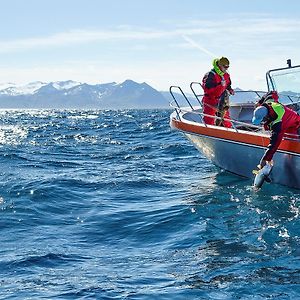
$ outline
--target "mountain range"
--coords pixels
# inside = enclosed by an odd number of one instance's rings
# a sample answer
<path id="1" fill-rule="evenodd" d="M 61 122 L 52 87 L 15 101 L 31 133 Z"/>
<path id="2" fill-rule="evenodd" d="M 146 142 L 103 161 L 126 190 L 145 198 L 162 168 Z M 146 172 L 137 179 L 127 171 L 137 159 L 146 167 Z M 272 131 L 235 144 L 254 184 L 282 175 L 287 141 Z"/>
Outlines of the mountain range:
<path id="1" fill-rule="evenodd" d="M 126 80 L 120 84 L 115 82 L 100 84 L 87 84 L 69 80 L 67 81 L 60 81 L 47 83 L 38 81 L 29 83 L 25 85 L 17 85 L 12 83 L 0 84 L 0 109 L 10 108 L 13 109 L 106 109 L 139 109 L 170 108 L 169 104 L 173 99 L 168 91 L 158 91 L 146 83 L 138 83 L 132 80 Z M 258 96 L 254 92 L 251 98 L 249 93 L 238 93 L 234 96 L 230 97 L 230 102 L 246 102 L 250 99 L 253 99 Z M 174 95 L 180 106 L 187 106 L 186 100 L 180 93 L 180 91 L 175 89 Z M 199 105 L 195 98 L 190 92 L 185 95 L 194 105 Z M 235 91 L 242 91 L 238 87 Z M 197 92 L 202 93 L 202 90 Z"/>
<path id="2" fill-rule="evenodd" d="M 0 108 L 12 108 L 63 109 L 117 109 L 146 108 L 165 108 L 169 107 L 168 100 L 163 94 L 146 83 L 138 83 L 131 80 L 127 80 L 119 84 L 115 82 L 94 85 L 70 80 L 68 81 L 61 81 L 48 83 L 37 81 L 22 86 L 10 83 L 0 85 Z"/>

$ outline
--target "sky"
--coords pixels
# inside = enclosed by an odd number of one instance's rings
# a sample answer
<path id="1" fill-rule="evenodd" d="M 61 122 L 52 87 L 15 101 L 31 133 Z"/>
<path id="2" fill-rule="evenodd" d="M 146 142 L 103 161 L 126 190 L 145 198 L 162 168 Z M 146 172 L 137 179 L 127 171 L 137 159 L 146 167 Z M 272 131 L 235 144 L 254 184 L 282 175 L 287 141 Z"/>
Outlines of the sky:
<path id="1" fill-rule="evenodd" d="M 93 84 L 113 82 L 120 83 L 127 79 L 148 83 L 157 90 L 166 91 L 170 85 L 178 85 L 187 90 L 191 81 L 201 81 L 205 73 L 211 69 L 213 59 L 222 56 L 228 57 L 230 61 L 229 71 L 233 88 L 266 90 L 265 74 L 269 69 L 285 67 L 287 59 L 291 59 L 294 65 L 300 64 L 300 1 L 296 0 L 217 0 L 211 1 L 191 0 L 44 0 L 0 0 L 0 83 L 9 83 L 24 84 L 35 81 L 45 82 L 71 80 Z"/>

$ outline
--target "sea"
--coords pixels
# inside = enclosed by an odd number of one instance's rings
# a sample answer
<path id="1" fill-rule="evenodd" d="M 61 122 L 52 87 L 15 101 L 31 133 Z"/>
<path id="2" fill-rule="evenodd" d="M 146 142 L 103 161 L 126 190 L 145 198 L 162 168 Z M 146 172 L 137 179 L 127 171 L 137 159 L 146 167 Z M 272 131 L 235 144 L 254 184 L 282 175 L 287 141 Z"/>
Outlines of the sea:
<path id="1" fill-rule="evenodd" d="M 265 184 L 259 192 L 252 189 L 253 180 L 239 177 L 217 168 L 191 145 L 184 135 L 171 129 L 168 123 L 171 110 L 0 110 L 0 299 L 125 299 L 140 300 L 249 299 L 300 299 L 300 224 L 299 219 L 300 191 L 275 184 Z"/>

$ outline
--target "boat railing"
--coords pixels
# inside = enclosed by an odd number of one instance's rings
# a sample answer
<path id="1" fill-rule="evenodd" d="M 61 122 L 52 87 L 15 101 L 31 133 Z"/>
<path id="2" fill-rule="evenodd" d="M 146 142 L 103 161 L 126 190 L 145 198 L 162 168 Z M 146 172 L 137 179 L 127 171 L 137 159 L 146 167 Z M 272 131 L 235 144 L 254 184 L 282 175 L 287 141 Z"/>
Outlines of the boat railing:
<path id="1" fill-rule="evenodd" d="M 198 82 L 191 82 L 190 84 L 190 88 L 192 91 L 196 99 L 200 102 L 200 97 L 203 97 L 203 92 L 200 92 L 196 91 L 196 86 L 201 87 L 202 91 L 203 89 L 202 84 Z M 263 91 L 247 90 L 237 90 L 236 89 L 235 94 L 240 94 L 253 93 L 252 98 L 254 94 L 257 99 L 262 97 L 266 92 L 267 91 Z M 233 96 L 230 97 L 234 97 L 234 94 Z"/>
<path id="2" fill-rule="evenodd" d="M 196 106 L 194 105 L 193 107 L 192 102 L 193 99 L 189 98 L 184 92 L 180 86 L 171 86 L 169 89 L 169 91 L 173 99 L 174 100 L 170 103 L 171 108 L 172 106 L 175 110 L 179 119 L 180 119 L 180 115 L 179 113 L 182 107 L 184 107 L 186 104 L 181 105 L 180 103 L 183 98 L 185 104 L 186 103 L 187 103 L 191 110 L 194 111 Z M 198 100 L 198 104 L 202 107 L 202 105 L 200 101 L 196 98 Z M 173 105 L 173 107 L 171 104 L 175 102 L 176 106 Z M 179 96 L 182 99 L 178 99 Z M 176 92 L 177 90 L 177 94 Z"/>
<path id="3" fill-rule="evenodd" d="M 190 87 L 192 93 L 192 97 L 184 92 L 180 86 L 171 86 L 169 90 L 171 95 L 173 99 L 170 103 L 170 105 L 176 112 L 178 119 L 181 120 L 183 113 L 191 113 L 197 115 L 199 121 L 200 117 L 200 123 L 206 126 L 208 125 L 204 122 L 203 117 L 207 116 L 216 120 L 222 120 L 230 122 L 232 124 L 232 128 L 238 133 L 241 129 L 249 131 L 256 132 L 263 130 L 261 126 L 256 126 L 250 123 L 244 122 L 234 119 L 228 119 L 217 116 L 213 116 L 205 114 L 202 111 L 203 106 L 201 101 L 203 96 L 204 96 L 203 91 L 201 92 L 202 87 L 201 83 L 197 82 L 191 82 Z M 255 107 L 255 103 L 266 93 L 265 91 L 243 90 L 236 90 L 234 95 L 244 94 L 242 103 Z M 290 100 L 288 106 L 296 106 L 300 108 L 300 102 L 299 97 L 291 95 L 284 95 Z M 298 135 L 285 133 L 285 139 L 293 140 L 298 139 Z M 298 101 L 293 100 L 292 98 L 296 98 Z M 232 95 L 231 99 L 235 97 Z M 182 99 L 178 99 L 179 96 Z M 233 107 L 235 102 L 233 101 Z M 281 100 L 282 93 L 280 97 Z"/>
<path id="4" fill-rule="evenodd" d="M 202 84 L 198 82 L 191 82 L 190 87 L 192 94 L 187 95 L 180 86 L 171 86 L 169 90 L 173 100 L 170 105 L 176 112 L 178 119 L 181 120 L 181 116 L 180 112 L 182 112 L 186 109 L 183 108 L 187 106 L 190 108 L 188 112 L 197 114 L 200 120 L 203 125 L 207 126 L 203 119 L 204 116 L 208 116 L 217 120 L 223 120 L 231 122 L 233 128 L 238 132 L 236 125 L 240 126 L 244 126 L 251 127 L 251 130 L 255 130 L 255 126 L 251 124 L 243 122 L 236 120 L 223 118 L 216 116 L 207 115 L 199 111 L 203 108 L 202 103 L 203 91 Z M 243 97 L 249 101 L 244 100 L 242 101 L 248 103 L 254 107 L 255 100 L 258 100 L 266 91 L 249 91 L 237 90 L 236 92 L 237 94 L 241 93 L 248 94 L 252 94 L 248 97 Z"/>
<path id="5" fill-rule="evenodd" d="M 236 120 L 223 118 L 223 120 L 230 122 L 231 122 L 232 126 L 232 130 L 233 129 L 237 132 L 241 133 L 242 131 L 240 130 L 243 130 L 243 134 L 245 131 L 258 132 L 263 132 L 262 126 L 258 126 L 248 123 Z M 207 116 L 216 120 L 221 118 L 217 116 L 213 116 L 205 114 L 198 110 L 192 110 L 192 111 L 187 108 L 182 107 L 181 106 L 179 110 L 178 107 L 174 105 L 174 102 L 171 102 L 170 105 L 175 110 L 177 109 L 179 114 L 183 115 L 186 113 L 191 113 L 200 116 L 202 122 L 200 123 L 206 126 L 207 128 L 207 123 L 206 125 L 204 121 L 203 123 L 203 116 Z M 299 141 L 299 134 L 285 133 L 284 135 L 284 139 L 286 140 Z M 180 116 L 178 120 L 181 120 Z"/>
<path id="6" fill-rule="evenodd" d="M 203 92 L 203 87 L 201 83 L 197 82 L 191 82 L 190 84 L 190 88 L 194 96 L 200 104 L 202 108 L 202 104 L 200 98 L 201 97 L 203 97 L 203 93 L 198 93 L 196 90 L 196 86 L 202 90 Z"/>
<path id="7" fill-rule="evenodd" d="M 260 131 L 261 127 L 260 126 L 256 126 L 245 122 L 243 122 L 236 120 L 218 117 L 219 116 L 213 116 L 206 114 L 202 113 L 201 111 L 196 109 L 192 110 L 186 107 L 178 107 L 177 104 L 175 106 L 175 101 L 171 101 L 170 105 L 177 113 L 178 119 L 181 120 L 181 116 L 185 114 L 186 113 L 190 113 L 196 115 L 200 117 L 201 123 L 207 127 L 208 125 L 203 121 L 203 117 L 207 116 L 216 120 L 221 120 L 221 119 L 226 121 L 231 122 L 233 128 L 236 132 L 240 131 L 239 127 L 242 128 L 248 128 L 248 130 L 255 131 Z"/>

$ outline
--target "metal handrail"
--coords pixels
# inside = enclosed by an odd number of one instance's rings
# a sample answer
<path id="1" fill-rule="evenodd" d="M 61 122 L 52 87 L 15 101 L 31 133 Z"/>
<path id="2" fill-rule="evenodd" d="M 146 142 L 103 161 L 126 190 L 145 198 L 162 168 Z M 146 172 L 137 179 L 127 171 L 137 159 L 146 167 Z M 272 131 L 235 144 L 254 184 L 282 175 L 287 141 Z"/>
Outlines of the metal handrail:
<path id="1" fill-rule="evenodd" d="M 172 90 L 174 89 L 178 89 L 188 104 L 191 109 L 194 110 L 193 106 L 192 105 L 183 91 L 180 86 L 170 86 L 169 91 L 177 106 L 177 108 L 175 108 L 175 110 L 179 119 L 180 119 L 180 115 L 177 109 L 181 110 L 180 109 L 180 106 Z"/>
<path id="2" fill-rule="evenodd" d="M 169 89 L 169 91 L 171 95 L 173 98 L 173 100 L 170 104 L 171 108 L 172 106 L 175 110 L 179 119 L 180 120 L 181 120 L 180 115 L 178 111 L 178 108 L 180 111 L 180 107 L 174 95 L 173 96 L 172 87 L 173 87 L 172 85 Z M 177 108 L 173 106 L 172 105 L 172 103 L 174 100 L 177 106 Z"/>
<path id="3" fill-rule="evenodd" d="M 180 86 L 171 86 L 169 90 L 174 100 L 176 99 L 172 91 L 172 89 L 173 89 L 177 88 L 184 97 L 187 102 L 192 110 L 194 110 L 194 109 L 190 102 L 183 91 Z M 177 101 L 176 102 L 178 105 Z"/>
<path id="4" fill-rule="evenodd" d="M 181 120 L 181 116 L 180 112 L 188 112 L 197 114 L 200 118 L 203 125 L 207 127 L 207 125 L 204 121 L 202 116 L 207 116 L 216 120 L 221 119 L 225 120 L 231 123 L 233 128 L 236 132 L 240 132 L 236 126 L 236 125 L 240 125 L 245 126 L 252 128 L 261 129 L 261 127 L 255 126 L 251 124 L 242 122 L 236 120 L 209 115 L 195 111 L 195 109 L 192 105 L 188 98 L 181 88 L 180 86 L 171 86 L 169 90 L 173 100 L 169 105 L 174 108 L 176 112 L 178 119 Z M 203 85 L 199 82 L 190 82 L 190 88 L 195 98 L 199 104 L 201 109 L 203 109 L 203 105 L 200 99 L 205 94 L 200 94 L 196 93 L 195 88 L 196 85 L 200 86 L 203 90 Z M 191 110 L 191 111 L 184 110 L 179 104 L 176 98 L 173 89 L 177 89 L 184 98 Z M 292 105 L 300 105 L 300 96 L 289 95 L 283 94 L 279 94 L 288 98 Z M 235 94 L 242 93 L 255 93 L 258 98 L 263 97 L 261 96 L 267 92 L 265 91 L 245 90 L 239 90 L 234 92 Z M 297 102 L 294 102 L 292 98 L 297 98 Z M 251 102 L 248 103 L 255 103 L 255 101 Z M 255 100 L 255 96 L 254 98 L 250 100 Z M 172 104 L 175 103 L 176 107 Z"/>
<path id="5" fill-rule="evenodd" d="M 192 111 L 195 111 L 194 107 L 193 107 L 183 91 L 180 86 L 172 86 L 168 89 L 173 99 L 176 104 L 176 107 L 170 104 L 170 106 L 174 108 L 176 112 L 179 119 L 180 120 L 181 120 L 180 113 L 178 112 L 182 111 L 182 109 L 179 104 L 173 92 L 174 89 L 178 89 L 188 104 Z M 203 109 L 203 106 L 199 98 L 205 96 L 202 94 L 197 94 L 194 88 L 195 85 L 199 85 L 203 90 L 203 87 L 201 83 L 197 82 L 191 82 L 190 87 L 196 100 L 197 100 L 201 108 Z M 255 93 L 258 97 L 262 97 L 261 96 L 260 94 L 264 94 L 266 92 L 264 91 L 254 91 L 250 90 L 248 91 L 236 91 L 236 93 L 244 93 L 248 92 Z M 222 119 L 222 118 L 205 114 L 201 113 L 203 114 L 199 114 L 202 123 L 207 127 L 207 124 L 203 121 L 203 116 L 207 116 L 216 119 Z M 235 125 L 235 124 L 232 119 L 223 118 L 223 120 L 229 121 L 232 125 L 234 129 L 238 132 L 238 130 Z M 249 126 L 249 124 L 246 125 Z"/>
<path id="6" fill-rule="evenodd" d="M 203 97 L 205 95 L 203 94 L 198 94 L 196 93 L 194 88 L 193 86 L 197 85 L 201 86 L 202 90 L 203 88 L 203 87 L 201 83 L 199 82 L 191 82 L 190 85 L 190 87 L 196 99 L 197 99 L 201 106 L 202 106 L 201 101 L 200 103 L 199 97 Z M 256 94 L 259 97 L 261 97 L 261 94 L 265 94 L 266 92 L 267 91 L 263 91 L 247 90 L 237 90 L 239 91 L 235 91 L 235 93 L 247 93 L 251 92 Z"/>
<path id="7" fill-rule="evenodd" d="M 246 127 L 253 128 L 255 133 L 256 132 L 262 131 L 262 127 L 251 124 L 244 122 L 239 121 L 225 118 L 224 120 L 231 122 L 231 123 L 233 126 L 233 128 L 236 132 L 241 133 L 241 130 L 237 128 L 237 125 L 240 125 Z M 208 116 L 215 119 L 221 119 L 221 118 L 217 116 L 213 116 L 205 114 L 196 110 L 193 110 L 191 111 L 184 108 L 179 107 L 179 111 L 183 114 L 184 113 L 192 113 L 201 117 L 201 120 L 203 120 L 203 116 Z M 299 139 L 298 135 L 297 134 L 285 133 L 284 138 L 285 139 L 289 140 L 298 141 Z M 172 106 L 175 110 L 177 108 L 172 105 L 172 101 L 170 104 L 171 108 Z M 201 124 L 202 124 L 206 127 L 207 127 L 207 123 L 206 125 L 203 121 Z M 214 126 L 219 127 L 221 126 L 211 125 Z"/>
<path id="8" fill-rule="evenodd" d="M 209 115 L 196 110 L 193 110 L 191 111 L 181 107 L 179 108 L 180 112 L 185 113 L 192 113 L 196 115 L 203 116 L 207 116 L 216 119 L 222 119 L 221 117 Z M 225 118 L 224 120 L 226 120 L 230 122 L 235 123 L 238 125 L 241 125 L 253 128 L 261 129 L 261 127 L 247 123 L 235 120 Z M 176 107 L 172 105 L 172 101 L 170 104 L 171 107 L 175 109 Z M 234 127 L 234 128 L 237 132 L 239 131 L 238 128 Z M 207 127 L 207 123 L 206 125 L 203 121 L 203 123 L 201 123 Z M 213 125 L 213 126 L 220 127 L 220 126 Z"/>
<path id="9" fill-rule="evenodd" d="M 196 94 L 196 93 L 193 87 L 193 86 L 197 84 L 198 85 L 200 85 L 203 90 L 203 87 L 201 83 L 197 82 L 191 82 L 190 84 L 190 88 L 192 91 L 195 97 L 199 103 L 202 108 L 202 104 L 198 97 L 203 96 L 204 95 L 198 94 L 200 95 Z"/>

